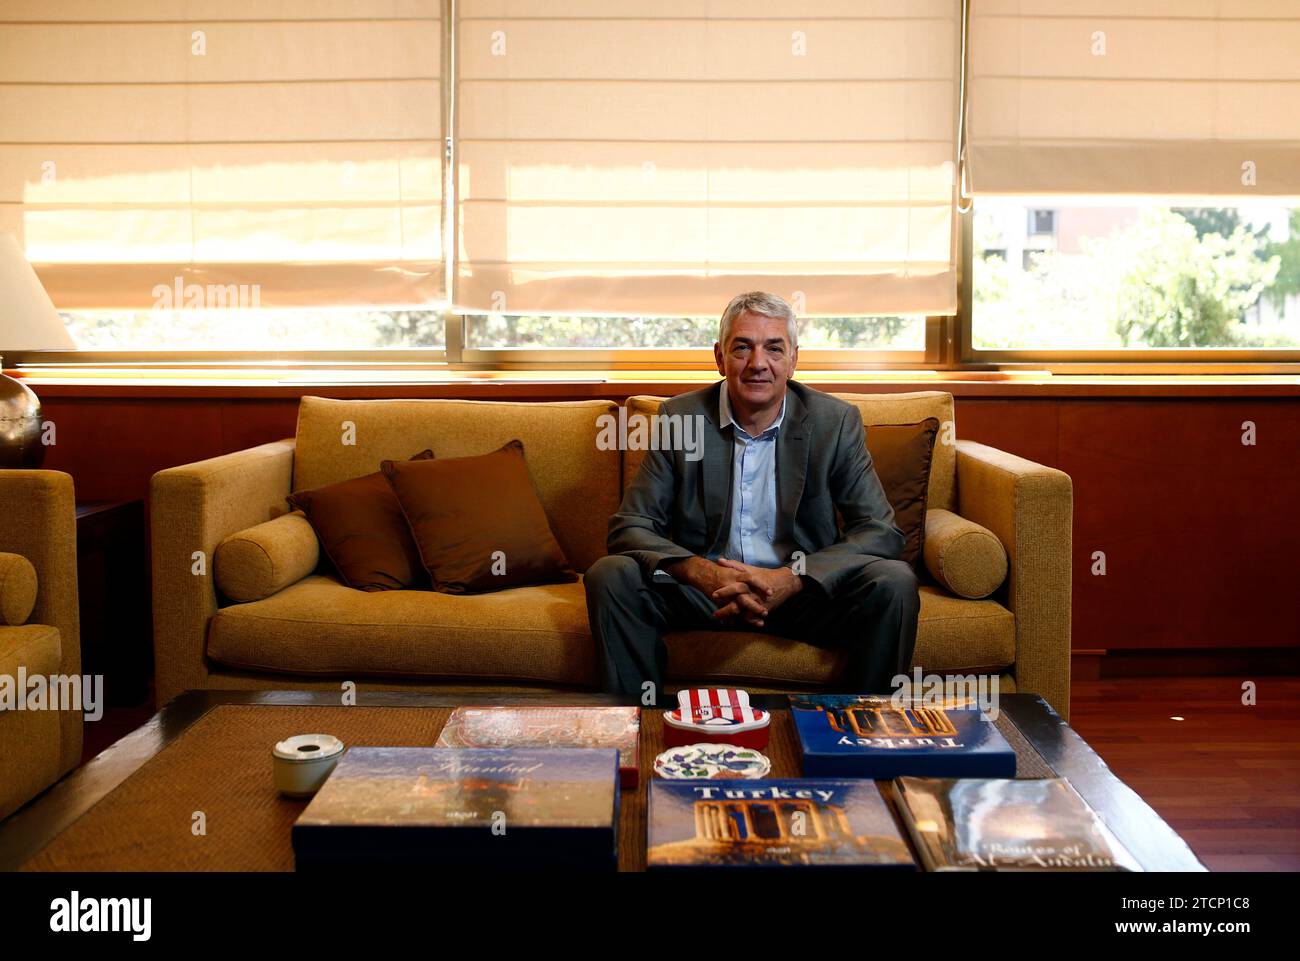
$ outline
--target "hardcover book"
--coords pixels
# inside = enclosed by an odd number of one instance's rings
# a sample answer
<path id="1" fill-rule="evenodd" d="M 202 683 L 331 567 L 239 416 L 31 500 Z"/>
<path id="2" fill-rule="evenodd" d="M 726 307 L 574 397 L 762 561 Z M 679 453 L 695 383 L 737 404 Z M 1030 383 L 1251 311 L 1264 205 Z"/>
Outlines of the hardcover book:
<path id="1" fill-rule="evenodd" d="M 647 866 L 652 869 L 698 869 L 724 867 L 886 868 L 915 870 L 915 861 L 875 783 L 863 780 L 762 779 L 750 781 L 689 782 L 653 780 L 649 787 Z"/>
<path id="2" fill-rule="evenodd" d="M 613 749 L 485 749 L 352 747 L 292 827 L 292 841 L 298 870 L 368 866 L 493 868 L 543 866 L 614 871 L 617 862 L 618 754 Z"/>
<path id="3" fill-rule="evenodd" d="M 640 708 L 634 707 L 572 706 L 468 706 L 454 709 L 435 743 L 439 747 L 480 748 L 611 748 L 619 751 L 621 784 L 622 789 L 635 789 L 639 779 L 639 752 Z"/>
<path id="4" fill-rule="evenodd" d="M 799 739 L 805 777 L 861 777 L 885 780 L 903 776 L 953 777 L 1015 777 L 1016 754 L 992 722 L 985 720 L 975 706 L 929 706 L 910 700 L 897 707 L 889 696 L 861 695 L 790 695 L 791 714 Z"/>
<path id="5" fill-rule="evenodd" d="M 1032 871 L 1036 870 L 1107 871 L 1142 869 L 1064 779 L 936 779 L 903 777 L 896 782 L 900 809 L 927 871 Z"/>

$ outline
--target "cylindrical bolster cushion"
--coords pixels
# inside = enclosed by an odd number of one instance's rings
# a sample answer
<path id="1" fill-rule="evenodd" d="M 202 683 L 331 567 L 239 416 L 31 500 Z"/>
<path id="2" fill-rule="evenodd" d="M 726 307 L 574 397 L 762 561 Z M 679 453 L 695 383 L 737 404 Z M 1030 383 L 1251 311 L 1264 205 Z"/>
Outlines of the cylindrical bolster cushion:
<path id="1" fill-rule="evenodd" d="M 228 598 L 237 602 L 249 602 L 266 598 L 303 578 L 316 569 L 319 561 L 319 546 L 314 530 L 301 512 L 293 512 L 234 534 L 220 543 L 215 552 L 214 565 L 217 588 Z"/>
<path id="2" fill-rule="evenodd" d="M 926 568 L 940 584 L 959 597 L 974 599 L 987 597 L 1000 587 L 1008 574 L 1008 558 L 1003 545 L 991 531 L 949 511 L 938 509 L 927 511 L 924 550 Z"/>
<path id="3" fill-rule="evenodd" d="M 0 625 L 21 626 L 25 624 L 35 605 L 38 587 L 38 581 L 35 568 L 27 558 L 17 554 L 0 552 Z"/>

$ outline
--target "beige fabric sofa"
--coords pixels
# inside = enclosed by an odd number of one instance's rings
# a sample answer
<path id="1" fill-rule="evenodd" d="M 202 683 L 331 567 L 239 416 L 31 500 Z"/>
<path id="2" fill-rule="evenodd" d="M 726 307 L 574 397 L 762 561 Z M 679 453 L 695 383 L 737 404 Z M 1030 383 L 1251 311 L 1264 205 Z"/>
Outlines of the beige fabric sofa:
<path id="1" fill-rule="evenodd" d="M 372 472 L 383 458 L 403 459 L 428 446 L 441 458 L 484 453 L 518 437 L 556 536 L 576 570 L 583 571 L 605 552 L 606 523 L 641 458 L 637 452 L 597 449 L 598 417 L 618 414 L 615 402 L 516 403 L 449 400 L 338 400 L 304 397 L 295 438 L 160 472 L 153 478 L 151 507 L 157 693 L 160 704 L 189 688 L 338 688 L 346 679 L 368 689 L 429 690 L 459 685 L 591 688 L 596 682 L 596 658 L 581 581 L 463 597 L 422 591 L 366 593 L 344 587 L 322 566 L 261 600 L 232 604 L 215 587 L 211 559 L 222 539 L 285 514 L 287 494 Z M 963 600 L 936 586 L 923 586 L 916 663 L 929 673 L 998 673 L 1006 690 L 1040 692 L 1062 715 L 1068 715 L 1069 670 L 1071 485 L 1068 475 L 956 437 L 948 427 L 948 442 L 936 446 L 929 507 L 955 512 L 993 531 L 1008 551 L 1010 571 L 1005 585 L 988 600 Z M 761 690 L 835 686 L 840 657 L 809 645 L 755 634 L 723 631 L 669 634 L 671 682 L 737 681 Z M 932 415 L 953 424 L 952 395 L 921 393 L 841 396 L 859 406 L 866 425 L 913 423 Z M 651 411 L 659 399 L 638 397 L 629 400 L 630 413 Z M 270 569 L 293 567 L 271 551 L 263 556 Z"/>
<path id="2" fill-rule="evenodd" d="M 26 677 L 81 674 L 77 577 L 75 500 L 72 476 L 61 472 L 41 470 L 0 470 L 0 675 L 7 676 L 15 687 L 21 669 Z M 82 748 L 83 718 L 81 710 L 47 710 L 0 711 L 0 820 L 11 813 L 79 763 Z"/>

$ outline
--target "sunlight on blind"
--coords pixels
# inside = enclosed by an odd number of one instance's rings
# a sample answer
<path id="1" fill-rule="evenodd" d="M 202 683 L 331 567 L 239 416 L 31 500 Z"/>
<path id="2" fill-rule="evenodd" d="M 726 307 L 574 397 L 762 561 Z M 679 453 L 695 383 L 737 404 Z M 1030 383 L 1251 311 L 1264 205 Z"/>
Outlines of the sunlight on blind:
<path id="1" fill-rule="evenodd" d="M 969 170 L 973 191 L 985 194 L 1118 194 L 1203 196 L 1300 195 L 1300 5 L 1295 0 L 981 0 L 972 6 Z"/>
<path id="2" fill-rule="evenodd" d="M 175 282 L 257 287 L 263 306 L 426 303 L 442 296 L 441 4 L 435 0 L 308 0 L 195 2 L 38 3 L 8 2 L 0 29 L 0 230 L 16 235 L 60 309 L 151 306 L 157 289 Z"/>
<path id="3" fill-rule="evenodd" d="M 953 185 L 958 3 L 947 0 L 825 0 L 797 5 L 733 0 L 622 3 L 461 0 L 459 31 L 459 151 L 460 259 L 454 303 L 467 309 L 502 312 L 626 312 L 668 316 L 716 313 L 738 291 L 760 286 L 799 301 L 808 314 L 939 313 L 955 309 Z"/>

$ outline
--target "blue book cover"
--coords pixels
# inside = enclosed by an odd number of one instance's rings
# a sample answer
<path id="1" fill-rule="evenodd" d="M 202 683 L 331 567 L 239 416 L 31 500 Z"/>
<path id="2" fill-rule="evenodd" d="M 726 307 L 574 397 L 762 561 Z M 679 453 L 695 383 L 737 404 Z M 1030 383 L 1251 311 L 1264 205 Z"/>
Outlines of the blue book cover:
<path id="1" fill-rule="evenodd" d="M 856 777 L 884 780 L 905 776 L 1001 778 L 1015 777 L 1017 757 L 993 722 L 983 719 L 977 707 L 928 706 L 907 700 L 897 707 L 889 696 L 859 695 L 790 695 L 791 714 L 799 739 L 805 776 Z"/>
<path id="2" fill-rule="evenodd" d="M 650 783 L 646 866 L 651 869 L 736 867 L 887 868 L 915 870 L 914 859 L 876 785 L 872 781 L 795 779 L 680 781 L 656 779 Z"/>
<path id="3" fill-rule="evenodd" d="M 411 864 L 517 864 L 560 857 L 594 866 L 613 866 L 616 858 L 619 793 L 619 755 L 615 749 L 472 749 L 393 747 L 356 747 L 349 749 L 293 826 L 292 836 L 299 867 L 342 866 L 360 863 Z"/>

